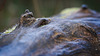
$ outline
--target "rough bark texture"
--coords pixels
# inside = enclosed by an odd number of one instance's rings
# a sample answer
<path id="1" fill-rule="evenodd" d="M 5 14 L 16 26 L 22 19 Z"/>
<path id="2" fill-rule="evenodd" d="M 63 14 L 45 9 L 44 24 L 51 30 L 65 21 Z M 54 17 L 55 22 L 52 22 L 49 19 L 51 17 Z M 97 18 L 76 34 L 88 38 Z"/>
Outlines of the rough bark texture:
<path id="1" fill-rule="evenodd" d="M 0 56 L 100 56 L 100 42 L 99 44 L 100 38 L 100 17 L 99 13 L 96 12 L 88 8 L 86 7 L 88 6 L 83 5 L 79 10 L 74 12 L 67 16 L 68 13 L 60 14 L 53 17 L 45 18 L 38 18 L 36 19 L 34 18 L 32 13 L 27 10 L 26 10 L 25 14 L 22 15 L 20 21 L 15 30 L 8 34 L 1 35 L 2 38 L 0 40 Z"/>

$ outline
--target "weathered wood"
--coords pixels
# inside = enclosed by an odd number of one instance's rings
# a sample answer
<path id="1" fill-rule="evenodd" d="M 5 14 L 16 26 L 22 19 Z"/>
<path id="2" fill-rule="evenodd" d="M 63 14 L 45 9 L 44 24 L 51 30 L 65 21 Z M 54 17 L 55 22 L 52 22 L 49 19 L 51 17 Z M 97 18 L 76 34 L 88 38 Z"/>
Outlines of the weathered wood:
<path id="1" fill-rule="evenodd" d="M 60 14 L 56 16 L 48 18 L 39 18 L 35 19 L 32 14 L 28 11 L 24 14 L 21 17 L 20 22 L 16 28 L 15 30 L 8 34 L 2 35 L 0 41 L 0 56 L 100 56 L 100 17 L 99 13 L 96 12 L 88 8 L 84 5 L 82 8 L 74 13 L 73 13 L 69 16 L 67 16 L 65 15 L 69 13 Z"/>

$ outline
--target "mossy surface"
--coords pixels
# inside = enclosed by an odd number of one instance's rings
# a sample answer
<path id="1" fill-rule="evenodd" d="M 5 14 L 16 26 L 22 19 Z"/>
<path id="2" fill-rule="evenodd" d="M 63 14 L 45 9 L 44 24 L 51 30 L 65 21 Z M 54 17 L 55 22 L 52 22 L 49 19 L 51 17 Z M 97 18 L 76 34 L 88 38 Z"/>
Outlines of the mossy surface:
<path id="1" fill-rule="evenodd" d="M 61 16 L 59 17 L 63 19 L 67 18 L 67 17 L 72 15 L 72 14 L 77 12 L 78 10 L 79 12 L 79 8 L 75 7 L 76 8 L 67 8 L 61 11 L 60 14 Z"/>
<path id="2" fill-rule="evenodd" d="M 74 8 L 67 8 L 61 11 L 60 14 L 64 14 L 68 13 L 68 14 L 77 12 L 77 11 L 80 9 L 76 7 Z"/>
<path id="3" fill-rule="evenodd" d="M 16 29 L 17 25 L 13 26 L 12 28 L 10 28 L 2 33 L 0 36 L 1 39 L 2 37 L 1 36 L 5 34 L 9 34 L 10 33 Z"/>
<path id="4" fill-rule="evenodd" d="M 12 32 L 14 30 L 16 30 L 14 29 L 18 26 L 17 25 L 13 26 L 12 28 L 10 28 L 2 33 L 7 34 L 8 34 Z"/>

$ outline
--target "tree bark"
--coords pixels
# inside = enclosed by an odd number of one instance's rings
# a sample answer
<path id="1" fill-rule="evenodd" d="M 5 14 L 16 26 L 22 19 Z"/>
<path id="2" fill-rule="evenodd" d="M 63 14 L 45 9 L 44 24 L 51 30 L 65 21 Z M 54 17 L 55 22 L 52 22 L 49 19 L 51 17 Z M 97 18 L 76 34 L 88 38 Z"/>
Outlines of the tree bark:
<path id="1" fill-rule="evenodd" d="M 0 56 L 100 56 L 100 41 L 99 43 L 100 37 L 100 15 L 99 13 L 92 10 L 87 7 L 88 6 L 83 5 L 78 11 L 75 11 L 75 13 L 70 13 L 70 14 L 68 17 L 67 14 L 69 14 L 69 13 L 59 14 L 55 16 L 47 18 L 34 18 L 32 12 L 27 11 L 21 16 L 20 21 L 15 30 L 8 34 L 1 35 L 2 38 L 0 40 Z"/>

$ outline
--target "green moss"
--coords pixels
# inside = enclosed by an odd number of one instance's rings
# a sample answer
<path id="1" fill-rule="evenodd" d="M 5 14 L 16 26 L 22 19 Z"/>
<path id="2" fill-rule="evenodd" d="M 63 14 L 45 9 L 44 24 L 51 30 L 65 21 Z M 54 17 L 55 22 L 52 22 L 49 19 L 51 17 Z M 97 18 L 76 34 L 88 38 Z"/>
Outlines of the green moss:
<path id="1" fill-rule="evenodd" d="M 79 8 L 67 8 L 63 10 L 62 10 L 60 14 L 71 13 L 75 12 L 79 10 Z"/>
<path id="2" fill-rule="evenodd" d="M 60 12 L 60 15 L 63 15 L 59 18 L 66 18 L 79 10 L 79 8 L 67 8 L 63 10 Z"/>
<path id="3" fill-rule="evenodd" d="M 17 25 L 13 26 L 12 28 L 10 28 L 4 32 L 2 33 L 6 34 L 11 33 L 14 29 L 15 31 L 15 29 Z"/>
<path id="4" fill-rule="evenodd" d="M 2 33 L 0 36 L 0 38 L 3 38 L 1 36 L 4 34 L 8 34 L 15 30 L 15 28 L 18 26 L 16 25 L 14 26 L 11 28 L 10 28 Z"/>

